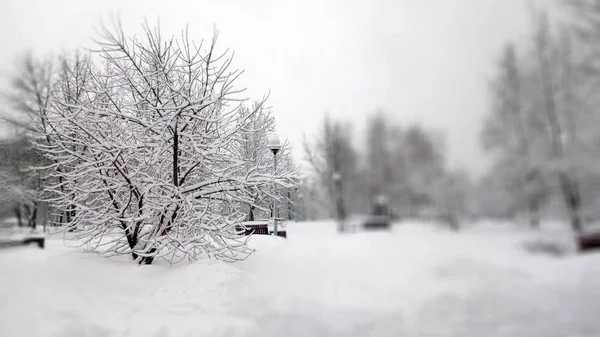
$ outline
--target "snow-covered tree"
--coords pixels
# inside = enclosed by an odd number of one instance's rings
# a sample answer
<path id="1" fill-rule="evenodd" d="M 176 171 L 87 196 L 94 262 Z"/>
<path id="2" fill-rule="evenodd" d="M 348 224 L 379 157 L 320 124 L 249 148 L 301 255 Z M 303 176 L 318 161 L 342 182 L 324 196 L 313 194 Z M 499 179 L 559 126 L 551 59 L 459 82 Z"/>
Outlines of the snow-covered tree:
<path id="1" fill-rule="evenodd" d="M 546 125 L 547 144 L 549 148 L 548 155 L 548 166 L 558 178 L 558 183 L 568 211 L 571 224 L 574 230 L 580 230 L 582 226 L 580 211 L 581 205 L 581 198 L 579 184 L 576 174 L 570 164 L 566 147 L 565 140 L 569 139 L 568 128 L 572 121 L 575 107 L 571 67 L 572 63 L 569 42 L 553 38 L 547 14 L 542 12 L 536 13 L 534 21 L 535 27 L 533 55 L 536 61 L 535 69 L 539 73 L 537 78 L 540 96 L 542 103 L 539 110 Z"/>
<path id="2" fill-rule="evenodd" d="M 44 133 L 48 126 L 45 122 L 46 114 L 52 94 L 52 90 L 55 74 L 53 67 L 54 63 L 52 59 L 37 61 L 30 52 L 20 57 L 15 67 L 16 71 L 11 78 L 11 85 L 2 97 L 2 108 L 0 116 L 12 130 L 11 140 L 3 144 L 12 150 L 2 156 L 5 161 L 2 166 L 6 169 L 12 167 L 11 173 L 7 174 L 5 187 L 18 194 L 19 198 L 16 215 L 21 219 L 21 215 L 28 218 L 28 224 L 32 227 L 36 228 L 36 219 L 45 182 L 42 178 L 40 172 L 31 168 L 44 163 L 44 159 L 32 144 L 42 142 L 47 144 L 52 140 L 44 138 Z M 41 214 L 38 218 L 45 218 L 48 214 Z"/>
<path id="3" fill-rule="evenodd" d="M 39 175 L 34 172 L 32 168 L 45 162 L 38 152 L 34 150 L 29 140 L 23 134 L 19 134 L 13 137 L 0 141 L 0 180 L 0 207 L 3 212 L 11 211 L 13 216 L 17 217 L 19 225 L 31 227 L 35 229 L 38 224 L 37 220 L 46 218 L 44 214 L 38 215 L 38 210 L 40 203 L 40 197 L 43 185 Z M 5 216 L 10 214 L 4 213 Z"/>
<path id="4" fill-rule="evenodd" d="M 507 206 L 513 213 L 528 210 L 532 227 L 538 227 L 540 220 L 539 210 L 542 203 L 547 197 L 549 193 L 547 178 L 544 169 L 546 163 L 540 153 L 540 143 L 535 141 L 540 135 L 538 126 L 540 121 L 534 116 L 538 105 L 524 100 L 532 90 L 531 81 L 518 59 L 515 48 L 511 43 L 505 46 L 502 58 L 498 65 L 499 71 L 496 78 L 491 82 L 492 112 L 486 119 L 482 135 L 483 147 L 499 156 L 499 163 L 493 167 L 491 174 L 504 184 L 498 187 L 505 191 L 512 201 Z"/>
<path id="5" fill-rule="evenodd" d="M 53 91 L 53 85 L 56 76 L 56 72 L 54 68 L 56 60 L 51 58 L 40 61 L 35 58 L 33 54 L 31 52 L 21 55 L 15 66 L 16 71 L 11 77 L 11 85 L 8 91 L 2 96 L 3 100 L 3 108 L 0 112 L 1 118 L 9 124 L 13 128 L 20 130 L 20 133 L 41 135 L 45 133 L 47 126 L 45 119 Z"/>
<path id="6" fill-rule="evenodd" d="M 598 156 L 600 148 L 600 138 L 597 133 L 600 120 L 597 113 L 598 102 L 593 92 L 598 82 L 589 76 L 596 65 L 590 59 L 581 40 L 574 39 L 571 26 L 552 25 L 546 12 L 533 10 L 532 20 L 534 28 L 531 44 L 519 59 L 513 47 L 507 47 L 492 94 L 495 103 L 485 128 L 484 141 L 489 148 L 496 149 L 499 163 L 495 168 L 504 170 L 491 173 L 505 178 L 507 194 L 512 199 L 513 209 L 530 209 L 532 226 L 539 224 L 539 208 L 554 194 L 563 200 L 573 230 L 579 230 L 583 227 L 584 206 L 597 202 L 587 188 L 600 171 L 591 159 Z"/>
<path id="7" fill-rule="evenodd" d="M 596 0 L 569 0 L 565 2 L 571 7 L 573 16 L 569 18 L 568 25 L 560 30 L 559 46 L 564 46 L 561 61 L 562 72 L 561 81 L 567 89 L 561 100 L 570 113 L 566 125 L 563 141 L 566 154 L 565 159 L 569 165 L 570 174 L 578 179 L 578 189 L 580 196 L 582 218 L 599 218 L 598 204 L 600 200 L 600 190 L 597 183 L 600 176 L 600 167 L 595 160 L 600 154 L 600 137 L 597 131 L 600 126 L 600 115 L 598 111 L 600 100 L 596 94 L 600 87 L 600 3 Z"/>
<path id="8" fill-rule="evenodd" d="M 193 260 L 203 255 L 231 261 L 245 258 L 250 252 L 234 225 L 245 218 L 244 206 L 256 203 L 253 194 L 268 195 L 272 183 L 287 187 L 292 185 L 291 170 L 283 169 L 270 173 L 263 172 L 260 164 L 238 155 L 240 135 L 251 128 L 251 117 L 260 111 L 264 100 L 256 104 L 245 115 L 239 112 L 244 103 L 234 85 L 241 71 L 231 69 L 232 59 L 228 52 L 218 52 L 216 47 L 217 35 L 206 45 L 194 43 L 189 37 L 187 28 L 179 37 L 164 37 L 160 29 L 144 25 L 145 39 L 127 38 L 118 22 L 113 28 L 102 28 L 97 49 L 90 58 L 101 62 L 64 63 L 45 121 L 50 127 L 44 132 L 53 142 L 37 146 L 52 163 L 44 168 L 53 184 L 47 186 L 48 200 L 61 210 L 69 211 L 68 227 L 84 249 L 109 255 L 130 254 L 141 263 L 148 264 L 158 257 L 173 263 L 186 259 Z"/>
<path id="9" fill-rule="evenodd" d="M 441 209 L 440 194 L 442 190 L 448 194 L 464 194 L 468 191 L 459 191 L 461 184 L 452 184 L 454 175 L 448 175 L 445 157 L 445 149 L 442 134 L 416 124 L 405 128 L 391 120 L 380 110 L 367 119 L 365 141 L 364 146 L 357 150 L 353 145 L 350 126 L 326 117 L 316 141 L 305 146 L 308 160 L 314 171 L 312 183 L 307 185 L 312 187 L 312 199 L 319 200 L 331 210 L 327 216 L 335 216 L 336 196 L 333 178 L 335 172 L 341 172 L 344 205 L 353 212 L 368 213 L 372 211 L 371 204 L 380 193 L 388 197 L 392 213 L 403 216 L 424 216 L 428 213 L 448 213 L 448 209 Z M 463 207 L 452 207 L 457 212 L 461 212 Z"/>
<path id="10" fill-rule="evenodd" d="M 454 172 L 450 171 L 443 174 L 440 178 L 436 179 L 436 185 L 433 200 L 439 217 L 448 224 L 451 229 L 459 231 L 461 218 L 472 214 L 471 204 L 469 199 L 473 192 L 472 184 L 468 175 L 465 171 L 458 170 Z"/>
<path id="11" fill-rule="evenodd" d="M 435 212 L 436 205 L 435 200 L 439 189 L 438 182 L 445 179 L 446 164 L 443 137 L 433 130 L 427 129 L 418 124 L 414 124 L 404 128 L 379 111 L 368 119 L 366 133 L 366 144 L 364 158 L 364 164 L 367 178 L 369 195 L 371 199 L 378 194 L 386 194 L 394 212 L 407 216 L 422 216 L 426 212 Z"/>
<path id="12" fill-rule="evenodd" d="M 313 142 L 305 141 L 304 146 L 306 157 L 316 178 L 313 184 L 321 187 L 321 191 L 313 191 L 314 201 L 323 205 L 327 211 L 327 217 L 335 217 L 339 212 L 342 217 L 347 216 L 349 208 L 353 209 L 358 195 L 354 189 L 356 185 L 358 157 L 352 143 L 351 125 L 332 120 L 326 116 Z M 337 192 L 334 180 L 335 174 L 339 175 L 341 191 Z M 341 193 L 341 202 L 338 202 L 337 193 Z"/>
<path id="13" fill-rule="evenodd" d="M 32 206 L 33 202 L 31 197 L 32 193 L 27 175 L 25 175 L 21 168 L 23 151 L 27 143 L 20 140 L 10 139 L 0 141 L 0 155 L 3 159 L 0 163 L 0 210 L 4 213 L 2 218 L 11 215 L 16 217 L 20 226 L 25 226 L 27 214 L 22 214 Z"/>
<path id="14" fill-rule="evenodd" d="M 408 179 L 409 208 L 412 214 L 420 214 L 429 211 L 437 212 L 435 201 L 440 182 L 446 180 L 446 164 L 444 142 L 442 135 L 418 125 L 413 125 L 406 130 L 404 138 L 406 153 L 406 167 Z"/>
<path id="15" fill-rule="evenodd" d="M 371 199 L 380 194 L 391 195 L 390 187 L 393 180 L 394 169 L 392 166 L 392 155 L 390 149 L 390 124 L 383 112 L 379 111 L 368 119 L 366 132 L 365 165 L 367 172 L 367 178 L 369 185 L 369 198 Z"/>
<path id="16" fill-rule="evenodd" d="M 269 134 L 275 133 L 275 119 L 270 109 L 264 107 L 261 102 L 254 102 L 251 108 L 243 106 L 238 110 L 240 127 L 237 137 L 234 155 L 245 160 L 247 170 L 254 168 L 261 174 L 271 174 L 274 170 L 274 161 L 273 154 L 268 145 L 268 140 Z M 272 197 L 264 193 L 259 189 L 251 189 L 248 192 L 253 201 L 247 206 L 247 220 L 255 220 L 257 208 L 263 212 L 258 217 L 270 216 L 270 208 L 272 208 Z M 292 172 L 296 172 L 297 168 L 291 155 L 291 146 L 289 142 L 285 141 L 277 155 L 278 157 L 278 170 Z M 287 192 L 294 189 L 296 187 L 291 187 L 287 189 L 279 192 L 277 196 L 278 200 L 286 205 L 290 204 L 291 194 Z"/>

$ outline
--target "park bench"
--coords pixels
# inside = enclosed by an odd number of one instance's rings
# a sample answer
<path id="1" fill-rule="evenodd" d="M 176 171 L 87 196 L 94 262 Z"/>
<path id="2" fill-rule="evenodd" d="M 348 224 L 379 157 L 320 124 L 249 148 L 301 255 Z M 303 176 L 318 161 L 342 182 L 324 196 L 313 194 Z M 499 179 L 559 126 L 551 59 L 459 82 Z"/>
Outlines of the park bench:
<path id="1" fill-rule="evenodd" d="M 588 229 L 583 231 L 577 235 L 577 241 L 578 247 L 580 251 L 584 251 L 595 250 L 600 249 L 600 228 L 595 228 L 593 229 Z"/>
<path id="2" fill-rule="evenodd" d="M 270 219 L 267 220 L 249 221 L 242 222 L 235 227 L 238 232 L 243 232 L 243 235 L 273 235 L 274 230 L 273 221 Z M 283 219 L 278 219 L 278 231 L 277 236 L 287 238 L 287 232 L 285 228 L 285 223 Z"/>
<path id="3" fill-rule="evenodd" d="M 391 219 L 389 216 L 385 215 L 372 215 L 374 216 L 370 216 L 364 220 L 363 224 L 363 228 L 366 230 L 387 230 L 391 229 Z"/>
<path id="4" fill-rule="evenodd" d="M 364 230 L 387 230 L 391 229 L 391 212 L 389 208 L 389 203 L 387 197 L 384 195 L 380 195 L 376 197 L 372 206 L 372 214 L 365 219 L 362 226 Z"/>
<path id="5" fill-rule="evenodd" d="M 25 227 L 19 227 L 17 223 L 12 219 L 11 219 L 0 222 L 0 248 L 5 248 L 19 246 L 25 246 L 31 244 L 36 244 L 41 249 L 45 249 L 45 236 L 42 234 L 32 233 L 31 228 Z"/>

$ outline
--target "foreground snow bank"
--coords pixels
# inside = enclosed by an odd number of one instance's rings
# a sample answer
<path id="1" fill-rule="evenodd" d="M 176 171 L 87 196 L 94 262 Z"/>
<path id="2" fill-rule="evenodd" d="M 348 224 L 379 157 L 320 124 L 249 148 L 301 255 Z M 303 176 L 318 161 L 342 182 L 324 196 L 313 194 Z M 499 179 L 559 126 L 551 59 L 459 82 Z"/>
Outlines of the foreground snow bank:
<path id="1" fill-rule="evenodd" d="M 600 308 L 600 256 L 568 254 L 560 258 L 542 254 L 530 254 L 522 244 L 541 237 L 569 241 L 566 233 L 535 234 L 506 226 L 488 225 L 473 226 L 463 233 L 452 233 L 427 224 L 413 223 L 395 226 L 392 232 L 357 233 L 337 235 L 334 223 L 292 223 L 287 227 L 289 239 L 254 235 L 250 244 L 257 252 L 247 260 L 234 264 L 206 261 L 172 267 L 161 265 L 137 267 L 125 258 L 109 260 L 92 255 L 84 255 L 63 247 L 60 239 L 49 239 L 46 250 L 21 248 L 0 251 L 0 336 L 478 336 L 600 336 L 600 325 L 595 316 Z"/>

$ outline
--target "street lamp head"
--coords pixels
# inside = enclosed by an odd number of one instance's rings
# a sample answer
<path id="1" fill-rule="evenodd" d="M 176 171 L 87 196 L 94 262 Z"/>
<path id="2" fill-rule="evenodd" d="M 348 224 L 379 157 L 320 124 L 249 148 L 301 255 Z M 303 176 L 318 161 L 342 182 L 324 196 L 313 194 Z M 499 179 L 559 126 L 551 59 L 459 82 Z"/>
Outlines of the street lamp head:
<path id="1" fill-rule="evenodd" d="M 379 205 L 387 205 L 389 201 L 387 195 L 383 194 L 380 194 L 375 197 L 375 203 Z"/>
<path id="2" fill-rule="evenodd" d="M 278 154 L 277 153 L 281 148 L 282 147 L 281 142 L 277 134 L 273 133 L 271 133 L 268 137 L 268 145 L 271 150 L 274 154 Z"/>
<path id="3" fill-rule="evenodd" d="M 333 177 L 332 177 L 335 182 L 339 182 L 341 179 L 342 178 L 340 173 L 336 172 L 334 174 L 333 172 Z"/>

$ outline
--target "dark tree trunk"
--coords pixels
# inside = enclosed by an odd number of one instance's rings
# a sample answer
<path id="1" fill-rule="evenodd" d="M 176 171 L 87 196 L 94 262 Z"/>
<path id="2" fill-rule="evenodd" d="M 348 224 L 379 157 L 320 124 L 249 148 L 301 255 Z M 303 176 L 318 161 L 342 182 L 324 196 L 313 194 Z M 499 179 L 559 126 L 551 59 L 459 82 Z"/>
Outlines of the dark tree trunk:
<path id="1" fill-rule="evenodd" d="M 15 214 L 17 218 L 19 228 L 23 226 L 22 219 L 22 217 L 20 207 L 20 205 L 19 205 L 15 207 Z"/>
<path id="2" fill-rule="evenodd" d="M 577 184 L 575 180 L 571 179 L 564 173 L 560 173 L 559 178 L 562 192 L 569 214 L 571 225 L 574 231 L 579 232 L 582 230 L 582 224 L 581 219 L 579 214 L 580 206 L 580 199 L 579 190 Z"/>
<path id="3" fill-rule="evenodd" d="M 254 213 L 254 209 L 255 209 L 254 205 L 251 205 L 249 209 L 248 220 L 249 221 L 253 221 L 255 220 Z"/>
<path id="4" fill-rule="evenodd" d="M 287 203 L 288 201 L 288 220 L 291 221 L 292 219 L 292 210 L 291 193 L 289 189 L 288 188 L 287 194 L 288 198 Z"/>
<path id="5" fill-rule="evenodd" d="M 58 219 L 58 223 L 61 227 L 65 222 L 64 221 L 64 212 L 60 212 L 59 221 Z"/>
<path id="6" fill-rule="evenodd" d="M 163 214 L 161 217 L 160 224 L 162 224 L 167 221 L 166 225 L 162 227 L 162 229 L 158 232 L 158 236 L 167 235 L 170 231 L 173 223 L 174 223 L 179 211 L 179 206 L 177 206 L 171 215 L 171 216 L 168 220 L 163 212 Z M 140 258 L 139 264 L 149 265 L 153 263 L 154 260 L 154 256 L 146 256 Z M 157 252 L 156 245 L 155 247 L 150 248 L 147 253 L 151 255 Z"/>
<path id="7" fill-rule="evenodd" d="M 140 265 L 150 265 L 153 263 L 154 257 L 155 256 L 146 256 L 141 258 L 139 262 Z M 156 252 L 156 248 L 151 248 L 148 252 L 149 254 L 153 254 Z"/>
<path id="8" fill-rule="evenodd" d="M 35 230 L 37 227 L 37 212 L 38 210 L 37 203 L 34 202 L 33 205 L 30 217 L 28 226 Z"/>
<path id="9" fill-rule="evenodd" d="M 448 214 L 447 217 L 447 219 L 450 229 L 456 232 L 457 232 L 460 230 L 460 226 L 458 220 L 454 215 L 450 214 Z"/>
<path id="10" fill-rule="evenodd" d="M 75 207 L 73 204 L 69 204 L 69 205 L 66 211 L 65 210 L 66 216 L 66 224 L 70 224 L 75 216 Z M 67 231 L 72 232 L 76 229 L 72 227 Z"/>
<path id="11" fill-rule="evenodd" d="M 70 216 L 71 220 L 76 216 L 76 212 L 74 204 L 72 204 L 71 207 Z"/>
<path id="12" fill-rule="evenodd" d="M 135 252 L 134 249 L 137 244 L 137 237 L 135 237 L 131 234 L 128 234 L 126 235 L 128 243 L 132 252 L 131 252 L 133 260 L 135 260 L 139 257 L 138 256 Z"/>
<path id="13" fill-rule="evenodd" d="M 540 225 L 539 203 L 537 199 L 534 199 L 530 200 L 529 208 L 530 214 L 530 224 L 533 229 L 539 229 Z"/>

